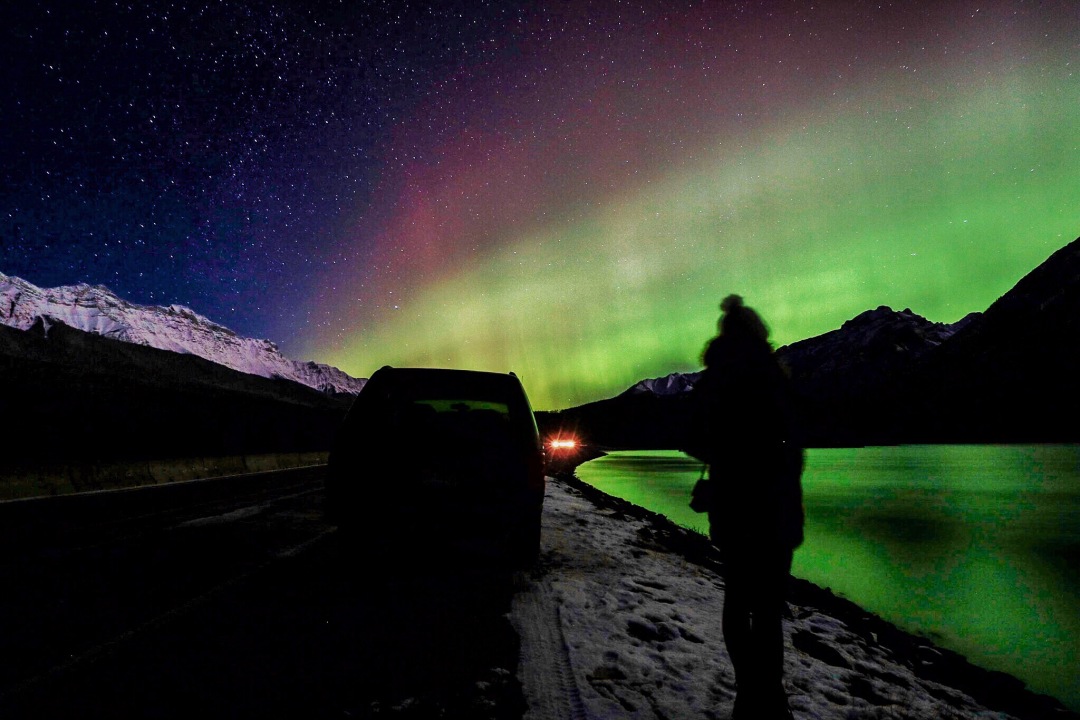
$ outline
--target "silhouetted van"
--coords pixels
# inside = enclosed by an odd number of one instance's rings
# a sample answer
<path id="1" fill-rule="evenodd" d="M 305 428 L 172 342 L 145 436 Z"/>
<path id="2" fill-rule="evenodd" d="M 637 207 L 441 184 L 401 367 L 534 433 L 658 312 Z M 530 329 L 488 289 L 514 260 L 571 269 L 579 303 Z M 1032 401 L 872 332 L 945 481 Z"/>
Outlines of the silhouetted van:
<path id="1" fill-rule="evenodd" d="M 520 566 L 534 562 L 539 550 L 541 512 L 545 483 L 543 450 L 530 404 L 521 382 L 515 375 L 459 370 L 382 367 L 372 375 L 354 403 L 340 429 L 330 455 L 327 485 L 327 513 L 346 535 L 378 551 L 423 558 L 427 554 L 443 556 L 449 550 L 458 555 L 504 561 Z"/>

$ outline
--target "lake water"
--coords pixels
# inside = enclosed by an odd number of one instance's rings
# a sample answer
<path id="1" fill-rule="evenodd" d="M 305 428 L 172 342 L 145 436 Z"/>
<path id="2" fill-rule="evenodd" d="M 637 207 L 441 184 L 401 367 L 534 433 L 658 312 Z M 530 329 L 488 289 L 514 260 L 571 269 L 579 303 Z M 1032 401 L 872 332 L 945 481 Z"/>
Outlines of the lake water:
<path id="1" fill-rule="evenodd" d="M 961 653 L 978 665 L 1016 675 L 1037 691 L 1053 695 L 1080 711 L 1080 446 L 1010 445 L 1006 446 L 911 446 L 808 450 L 803 485 L 807 515 L 806 542 L 795 554 L 794 574 L 839 593 L 896 624 Z M 657 512 L 686 527 L 707 532 L 707 519 L 687 508 L 689 492 L 700 473 L 702 464 L 673 451 L 617 452 L 577 467 L 577 477 L 601 490 Z"/>

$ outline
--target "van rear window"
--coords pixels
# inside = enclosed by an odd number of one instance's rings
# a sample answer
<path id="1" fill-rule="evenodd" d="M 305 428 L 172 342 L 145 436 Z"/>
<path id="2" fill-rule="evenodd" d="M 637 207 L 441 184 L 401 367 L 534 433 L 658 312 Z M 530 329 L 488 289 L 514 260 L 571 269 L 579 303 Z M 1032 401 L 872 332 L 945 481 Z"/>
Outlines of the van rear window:
<path id="1" fill-rule="evenodd" d="M 482 411 L 494 411 L 502 415 L 509 415 L 509 406 L 505 403 L 472 399 L 450 399 L 439 398 L 435 399 L 423 399 L 414 401 L 414 404 L 429 406 L 439 413 Z"/>

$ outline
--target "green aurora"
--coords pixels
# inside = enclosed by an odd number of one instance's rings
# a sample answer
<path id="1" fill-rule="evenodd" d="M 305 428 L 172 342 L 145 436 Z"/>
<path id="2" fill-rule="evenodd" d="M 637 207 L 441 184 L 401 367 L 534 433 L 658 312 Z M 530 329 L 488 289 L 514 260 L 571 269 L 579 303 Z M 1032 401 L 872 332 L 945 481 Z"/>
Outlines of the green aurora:
<path id="1" fill-rule="evenodd" d="M 985 308 L 1052 253 L 1080 235 L 1080 86 L 1067 53 L 1050 52 L 1024 63 L 1011 56 L 993 66 L 940 70 L 930 81 L 909 79 L 898 70 L 883 84 L 865 84 L 818 107 L 787 108 L 742 134 L 717 134 L 708 152 L 636 187 L 539 222 L 509 226 L 491 243 L 416 280 L 340 341 L 312 344 L 312 355 L 364 377 L 383 364 L 456 367 L 517 372 L 538 409 L 558 409 L 614 395 L 643 378 L 696 369 L 701 349 L 714 331 L 719 299 L 736 291 L 763 314 L 778 346 L 830 331 L 861 312 L 881 305 L 909 309 L 934 321 L 950 322 Z"/>

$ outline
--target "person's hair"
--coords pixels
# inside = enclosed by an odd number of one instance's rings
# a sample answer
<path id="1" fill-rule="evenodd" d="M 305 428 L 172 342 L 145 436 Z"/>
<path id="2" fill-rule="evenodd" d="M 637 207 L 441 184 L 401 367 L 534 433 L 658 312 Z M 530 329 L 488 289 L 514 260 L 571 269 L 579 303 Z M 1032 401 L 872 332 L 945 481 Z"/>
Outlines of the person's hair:
<path id="1" fill-rule="evenodd" d="M 757 312 L 745 305 L 741 296 L 737 294 L 731 294 L 724 298 L 720 305 L 722 313 L 718 323 L 718 328 L 721 335 L 732 337 L 745 337 L 757 339 L 763 342 L 768 343 L 769 330 Z"/>

